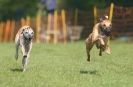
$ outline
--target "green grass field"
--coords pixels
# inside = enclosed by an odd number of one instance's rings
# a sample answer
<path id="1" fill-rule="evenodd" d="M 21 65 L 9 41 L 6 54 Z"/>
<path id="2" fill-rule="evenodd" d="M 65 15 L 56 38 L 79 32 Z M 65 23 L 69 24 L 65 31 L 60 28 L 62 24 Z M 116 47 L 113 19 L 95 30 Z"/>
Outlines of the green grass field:
<path id="1" fill-rule="evenodd" d="M 59 44 L 55 45 L 51 44 L 34 44 L 27 70 L 25 73 L 21 72 L 21 62 L 22 56 L 20 52 L 19 61 L 15 61 L 14 55 L 15 51 L 14 44 L 8 44 L 4 43 L 0 44 L 0 87 L 133 87 L 133 45 L 132 43 L 128 43 L 112 42 L 111 44 L 112 50 L 112 54 L 110 55 L 104 54 L 102 57 L 98 56 L 98 49 L 97 51 L 95 46 L 93 50 L 92 51 L 91 58 L 91 62 L 87 62 L 86 59 L 86 55 L 85 46 L 84 42 L 80 41 L 82 42 L 64 44 Z"/>

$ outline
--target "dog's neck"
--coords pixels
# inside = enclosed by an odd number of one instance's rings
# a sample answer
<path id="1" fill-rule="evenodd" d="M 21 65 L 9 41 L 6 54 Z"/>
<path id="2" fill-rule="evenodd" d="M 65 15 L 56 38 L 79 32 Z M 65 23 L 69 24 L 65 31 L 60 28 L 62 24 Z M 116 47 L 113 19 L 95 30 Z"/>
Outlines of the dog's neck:
<path id="1" fill-rule="evenodd" d="M 102 28 L 99 22 L 98 25 L 98 31 L 100 35 L 103 35 Z"/>

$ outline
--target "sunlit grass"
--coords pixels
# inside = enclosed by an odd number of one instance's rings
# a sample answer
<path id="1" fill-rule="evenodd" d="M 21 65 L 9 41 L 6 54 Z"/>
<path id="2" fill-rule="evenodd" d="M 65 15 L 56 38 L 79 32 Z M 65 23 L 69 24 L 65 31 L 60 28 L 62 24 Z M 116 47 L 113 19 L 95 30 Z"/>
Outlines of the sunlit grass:
<path id="1" fill-rule="evenodd" d="M 21 64 L 22 56 L 20 51 L 19 60 L 15 61 L 14 55 L 15 51 L 14 44 L 5 44 L 7 43 L 0 44 L 0 87 L 132 87 L 133 85 L 133 44 L 129 43 L 112 42 L 111 44 L 112 50 L 112 54 L 110 55 L 104 54 L 102 57 L 98 56 L 98 49 L 97 51 L 95 46 L 93 50 L 92 49 L 91 56 L 91 62 L 87 62 L 86 59 L 86 55 L 85 46 L 84 42 L 80 41 L 82 42 L 71 43 L 65 44 L 67 45 L 61 44 L 54 45 L 52 44 L 35 44 L 33 45 L 33 49 L 31 53 L 30 60 L 28 66 L 28 68 L 26 72 L 21 72 Z"/>

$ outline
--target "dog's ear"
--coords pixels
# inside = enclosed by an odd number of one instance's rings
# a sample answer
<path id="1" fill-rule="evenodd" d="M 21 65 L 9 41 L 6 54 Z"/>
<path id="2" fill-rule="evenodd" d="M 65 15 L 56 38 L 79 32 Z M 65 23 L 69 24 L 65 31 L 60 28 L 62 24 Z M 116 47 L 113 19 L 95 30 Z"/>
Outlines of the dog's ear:
<path id="1" fill-rule="evenodd" d="M 23 34 L 24 30 L 25 29 L 22 29 L 21 34 Z"/>
<path id="2" fill-rule="evenodd" d="M 109 19 L 109 18 L 106 14 L 105 17 L 104 15 L 105 19 Z"/>
<path id="3" fill-rule="evenodd" d="M 98 20 L 101 22 L 104 20 L 108 20 L 108 16 L 106 15 L 102 17 Z"/>

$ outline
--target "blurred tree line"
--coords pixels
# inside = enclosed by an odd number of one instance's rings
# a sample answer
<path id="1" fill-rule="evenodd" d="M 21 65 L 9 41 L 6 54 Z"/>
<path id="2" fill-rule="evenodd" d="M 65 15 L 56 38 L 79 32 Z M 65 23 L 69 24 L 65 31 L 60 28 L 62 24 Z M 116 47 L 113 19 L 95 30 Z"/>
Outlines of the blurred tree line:
<path id="1" fill-rule="evenodd" d="M 27 15 L 31 15 L 31 16 L 35 15 L 35 14 L 37 10 L 37 4 L 38 0 L 0 0 L 0 20 L 14 19 L 18 20 L 19 19 L 23 16 L 23 17 Z"/>
<path id="2" fill-rule="evenodd" d="M 112 2 L 116 5 L 123 6 L 133 6 L 133 0 L 59 0 L 61 1 L 65 4 L 62 6 L 66 6 L 64 7 L 71 9 L 76 8 L 84 10 L 87 10 L 91 8 L 95 5 L 100 8 L 104 8 L 110 6 L 110 2 L 111 4 Z"/>
<path id="3" fill-rule="evenodd" d="M 35 16 L 37 12 L 38 8 L 40 8 L 41 0 L 0 0 L 0 20 L 14 19 L 17 20 L 21 18 L 21 17 L 25 17 L 26 15 Z M 60 8 L 69 9 L 73 9 L 77 8 L 83 10 L 87 10 L 92 9 L 93 6 L 96 5 L 99 7 L 104 8 L 110 5 L 111 2 L 113 2 L 117 5 L 129 6 L 133 6 L 133 0 L 55 0 L 58 2 L 56 3 L 57 5 L 56 9 L 62 9 Z M 45 5 L 44 3 L 43 5 Z"/>
<path id="4" fill-rule="evenodd" d="M 77 8 L 82 10 L 86 10 L 91 9 L 94 5 L 98 5 L 100 7 L 105 7 L 106 5 L 105 0 L 65 0 L 61 3 L 65 3 L 63 5 L 64 8 L 69 9 L 73 9 Z M 62 0 L 60 0 L 60 1 L 61 1 Z"/>

